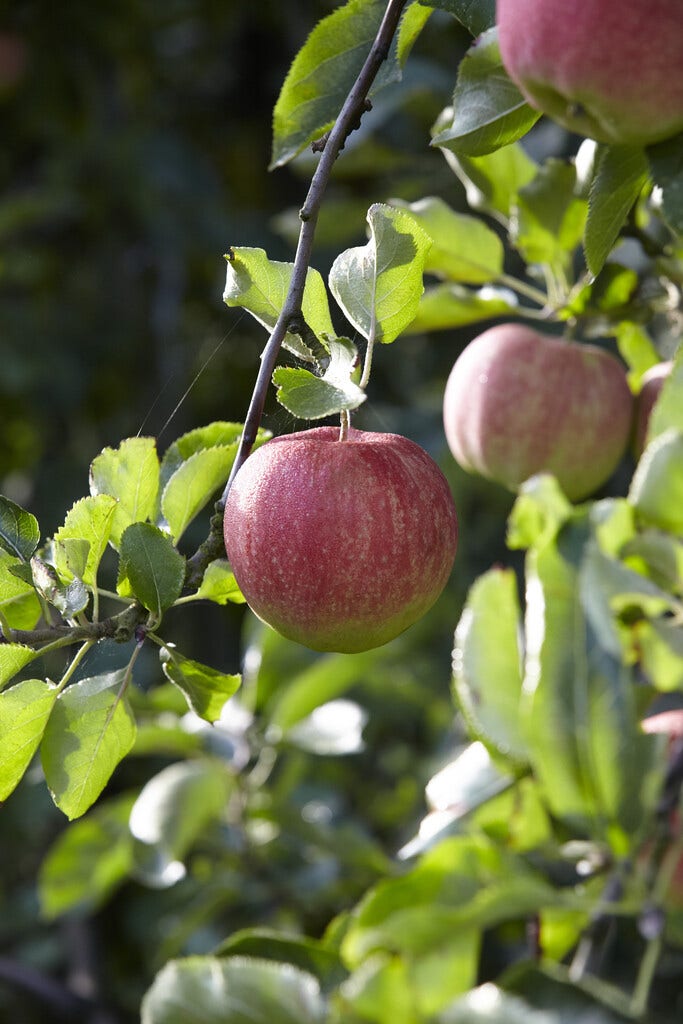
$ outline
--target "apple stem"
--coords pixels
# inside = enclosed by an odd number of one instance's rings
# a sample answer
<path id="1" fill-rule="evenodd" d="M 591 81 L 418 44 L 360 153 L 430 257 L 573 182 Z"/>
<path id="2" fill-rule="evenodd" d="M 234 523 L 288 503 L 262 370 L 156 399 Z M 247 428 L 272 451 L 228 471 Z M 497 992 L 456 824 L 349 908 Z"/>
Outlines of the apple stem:
<path id="1" fill-rule="evenodd" d="M 364 391 L 367 387 L 371 372 L 374 347 L 375 340 L 374 323 L 373 328 L 370 333 L 367 344 L 362 375 L 358 386 Z"/>
<path id="2" fill-rule="evenodd" d="M 350 412 L 347 410 L 342 410 L 340 417 L 340 428 L 339 441 L 343 441 L 347 440 L 349 428 L 350 428 Z"/>

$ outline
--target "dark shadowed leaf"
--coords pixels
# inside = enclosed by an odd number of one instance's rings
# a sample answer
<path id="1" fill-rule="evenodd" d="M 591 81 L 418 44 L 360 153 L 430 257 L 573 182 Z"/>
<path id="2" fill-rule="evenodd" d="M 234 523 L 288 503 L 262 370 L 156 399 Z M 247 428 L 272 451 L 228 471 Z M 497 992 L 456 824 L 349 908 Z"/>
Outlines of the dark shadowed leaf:
<path id="1" fill-rule="evenodd" d="M 588 217 L 586 223 L 584 239 L 584 249 L 588 269 L 594 275 L 598 274 L 615 244 L 627 217 L 648 179 L 648 166 L 644 151 L 636 147 L 626 146 L 600 147 L 597 160 L 597 170 L 590 189 Z"/>
<path id="2" fill-rule="evenodd" d="M 239 956 L 292 964 L 296 967 L 313 975 L 318 979 L 323 989 L 339 984 L 347 975 L 338 952 L 321 941 L 298 935 L 291 935 L 286 932 L 264 927 L 254 927 L 235 932 L 221 944 L 215 952 L 217 956 L 226 957 Z"/>
<path id="3" fill-rule="evenodd" d="M 24 561 L 28 560 L 34 552 L 40 539 L 40 532 L 38 522 L 33 515 L 14 502 L 4 496 L 0 495 L 0 547 L 12 555 Z"/>
<path id="4" fill-rule="evenodd" d="M 442 10 L 452 14 L 475 36 L 495 25 L 495 0 L 420 0 L 427 6 Z"/>
<path id="5" fill-rule="evenodd" d="M 674 232 L 683 235 L 683 136 L 680 135 L 648 148 L 646 152 L 653 181 L 661 190 L 661 209 L 666 220 Z"/>
<path id="6" fill-rule="evenodd" d="M 126 528 L 121 538 L 121 552 L 118 585 L 119 592 L 132 595 L 157 618 L 180 596 L 185 574 L 185 561 L 174 546 L 170 538 L 154 525 L 137 522 Z"/>
<path id="7" fill-rule="evenodd" d="M 464 186 L 468 204 L 471 209 L 488 213 L 505 223 L 509 221 L 518 192 L 534 178 L 538 169 L 536 164 L 527 154 L 520 144 L 515 142 L 483 156 L 469 156 L 443 148 L 445 159 Z M 448 120 L 448 111 L 441 116 Z"/>
<path id="8" fill-rule="evenodd" d="M 460 64 L 458 78 L 453 97 L 453 114 L 452 123 L 440 131 L 432 140 L 432 145 L 443 146 L 459 154 L 481 156 L 515 141 L 525 135 L 541 115 L 527 104 L 517 87 L 507 75 L 500 57 L 497 28 L 493 27 L 483 33 L 474 43 Z"/>
<path id="9" fill-rule="evenodd" d="M 135 796 L 127 794 L 104 802 L 82 819 L 69 825 L 58 837 L 49 850 L 41 866 L 38 885 L 42 913 L 49 919 L 77 909 L 93 912 L 103 905 L 112 893 L 128 877 L 133 861 L 133 839 L 128 826 L 128 820 Z"/>
<path id="10" fill-rule="evenodd" d="M 514 229 L 511 233 L 512 242 L 530 264 L 547 264 L 561 271 L 569 268 L 574 250 L 581 240 L 588 210 L 587 202 L 575 196 L 576 174 L 574 166 L 556 159 L 549 159 L 539 169 L 533 180 L 518 191 Z"/>

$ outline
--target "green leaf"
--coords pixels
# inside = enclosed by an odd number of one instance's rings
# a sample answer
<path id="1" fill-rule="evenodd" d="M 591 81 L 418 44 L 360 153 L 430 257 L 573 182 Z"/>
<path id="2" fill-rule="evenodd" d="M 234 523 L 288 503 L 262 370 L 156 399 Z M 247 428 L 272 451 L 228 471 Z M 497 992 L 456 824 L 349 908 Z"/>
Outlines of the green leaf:
<path id="1" fill-rule="evenodd" d="M 643 326 L 633 323 L 621 321 L 616 327 L 615 331 L 617 344 L 620 355 L 629 368 L 629 384 L 633 387 L 639 382 L 645 372 L 659 361 L 658 353 L 649 335 Z"/>
<path id="2" fill-rule="evenodd" d="M 601 146 L 597 158 L 597 170 L 591 185 L 588 216 L 585 227 L 584 250 L 588 269 L 594 275 L 598 274 L 614 246 L 631 209 L 639 196 L 648 178 L 648 168 L 644 150 L 631 146 Z"/>
<path id="3" fill-rule="evenodd" d="M 379 882 L 365 897 L 356 911 L 342 942 L 342 957 L 350 966 L 357 966 L 373 951 L 380 949 L 408 956 L 421 956 L 433 952 L 459 932 L 471 930 L 473 943 L 477 932 L 504 921 L 512 921 L 562 901 L 553 888 L 522 859 L 486 837 L 479 835 L 452 837 L 444 840 L 425 854 L 414 869 L 402 877 Z"/>
<path id="4" fill-rule="evenodd" d="M 490 214 L 506 223 L 512 214 L 518 192 L 533 180 L 536 175 L 538 168 L 519 143 L 512 143 L 489 154 L 477 157 L 454 153 L 449 149 L 443 150 L 446 161 L 464 186 L 468 204 L 472 209 Z"/>
<path id="5" fill-rule="evenodd" d="M 597 975 L 585 976 L 584 989 L 570 981 L 568 968 L 547 962 L 541 967 L 526 960 L 505 973 L 503 982 L 507 991 L 520 996 L 536 1011 L 546 1011 L 540 1019 L 528 1018 L 529 1024 L 602 1024 L 626 1024 L 634 1018 L 629 1006 L 630 1001 L 622 989 L 601 980 Z"/>
<path id="6" fill-rule="evenodd" d="M 266 927 L 251 927 L 232 933 L 215 951 L 216 955 L 222 957 L 247 957 L 290 964 L 316 977 L 324 988 L 336 986 L 346 977 L 347 973 L 336 950 L 325 945 L 323 941 Z"/>
<path id="7" fill-rule="evenodd" d="M 495 24 L 495 0 L 420 0 L 427 6 L 445 11 L 455 16 L 469 31 L 475 37 Z"/>
<path id="8" fill-rule="evenodd" d="M 177 542 L 193 519 L 206 505 L 227 480 L 237 451 L 237 444 L 230 446 L 218 446 L 204 449 L 196 452 L 183 462 L 166 483 L 161 496 L 161 511 L 170 531 L 172 539 Z"/>
<path id="9" fill-rule="evenodd" d="M 292 263 L 269 260 L 264 249 L 244 247 L 232 247 L 225 257 L 228 263 L 223 299 L 228 306 L 244 308 L 269 331 L 273 329 L 283 307 L 294 271 Z M 302 313 L 305 323 L 300 331 L 287 333 L 283 341 L 284 347 L 305 361 L 314 362 L 320 353 L 327 350 L 327 338 L 335 335 L 330 316 L 326 289 L 320 273 L 310 267 L 307 272 L 302 305 Z"/>
<path id="10" fill-rule="evenodd" d="M 20 506 L 4 496 L 0 495 L 0 548 L 23 561 L 27 561 L 32 556 L 39 542 L 40 534 L 38 523 L 35 517 Z"/>
<path id="11" fill-rule="evenodd" d="M 657 437 L 645 450 L 636 468 L 628 496 L 642 521 L 677 534 L 683 534 L 683 432 L 672 427 Z"/>
<path id="12" fill-rule="evenodd" d="M 366 338 L 386 343 L 393 341 L 415 317 L 423 289 L 422 276 L 425 259 L 431 241 L 411 216 L 404 211 L 380 204 L 374 204 L 368 211 L 367 219 L 370 229 L 370 239 L 366 246 L 347 250 L 335 259 L 330 272 L 330 289 L 352 325 Z"/>
<path id="13" fill-rule="evenodd" d="M 127 527 L 121 538 L 121 551 L 118 586 L 120 593 L 132 593 L 158 620 L 165 610 L 180 596 L 185 576 L 185 561 L 166 534 L 151 524 L 137 522 Z"/>
<path id="14" fill-rule="evenodd" d="M 54 553 L 55 565 L 61 576 L 68 580 L 79 574 L 73 573 L 72 566 L 81 569 L 80 577 L 87 586 L 94 586 L 99 565 L 109 540 L 114 538 L 117 518 L 120 512 L 115 497 L 103 493 L 81 499 L 76 502 L 67 514 L 64 524 L 56 531 L 54 539 Z M 87 555 L 83 566 L 83 555 Z"/>
<path id="15" fill-rule="evenodd" d="M 366 393 L 356 384 L 358 351 L 352 341 L 345 338 L 329 339 L 330 351 L 329 365 L 321 378 L 305 369 L 288 367 L 277 367 L 273 374 L 273 382 L 277 389 L 277 400 L 292 414 L 303 419 L 317 419 L 336 414 L 344 410 L 352 410 L 360 406 L 366 399 Z"/>
<path id="16" fill-rule="evenodd" d="M 29 647 L 15 643 L 1 643 L 0 648 L 0 690 L 4 687 L 20 670 L 32 660 L 40 655 L 40 651 L 35 651 Z"/>
<path id="17" fill-rule="evenodd" d="M 5 800 L 22 778 L 37 750 L 57 695 L 57 689 L 49 682 L 39 679 L 27 679 L 0 694 L 0 800 Z"/>
<path id="18" fill-rule="evenodd" d="M 392 205 L 402 209 L 406 209 L 432 240 L 432 245 L 426 255 L 424 270 L 448 280 L 476 284 L 487 284 L 495 280 L 503 271 L 503 245 L 498 236 L 479 219 L 453 211 L 441 198 L 429 197 L 413 203 L 392 200 Z"/>
<path id="19" fill-rule="evenodd" d="M 340 996 L 353 1015 L 351 1019 L 359 1019 L 377 1024 L 387 1021 L 397 1024 L 413 1024 L 418 1018 L 416 989 L 409 976 L 408 966 L 403 958 L 377 953 L 366 960 L 341 988 Z M 451 977 L 461 974 L 461 965 L 455 957 L 451 962 Z"/>
<path id="20" fill-rule="evenodd" d="M 183 960 L 169 961 L 159 973 L 143 1001 L 141 1024 L 188 1024 L 188 1006 L 192 1013 L 192 1024 L 325 1024 L 326 1010 L 317 980 L 311 975 L 288 964 L 242 957 L 223 959 L 216 957 L 191 957 Z"/>
<path id="21" fill-rule="evenodd" d="M 670 372 L 664 381 L 660 394 L 648 420 L 647 444 L 673 427 L 683 431 L 683 346 L 679 349 Z"/>
<path id="22" fill-rule="evenodd" d="M 69 819 L 80 817 L 97 799 L 117 766 L 134 745 L 136 726 L 125 693 L 125 671 L 119 671 L 86 678 L 67 687 L 58 697 L 47 725 L 41 749 L 42 764 L 47 783 L 55 803 Z"/>
<path id="23" fill-rule="evenodd" d="M 105 448 L 92 462 L 90 472 L 90 489 L 92 495 L 108 494 L 117 499 L 110 540 L 117 549 L 123 532 L 132 522 L 144 521 L 153 517 L 156 505 L 159 482 L 159 464 L 154 437 L 136 437 L 123 440 L 117 449 Z"/>
<path id="24" fill-rule="evenodd" d="M 493 26 L 476 39 L 460 64 L 453 99 L 453 119 L 450 126 L 440 131 L 432 140 L 432 144 L 450 149 L 459 154 L 481 156 L 517 140 L 527 133 L 541 115 L 527 104 L 517 87 L 507 75 L 500 56 L 497 28 Z"/>
<path id="25" fill-rule="evenodd" d="M 136 841 L 135 848 L 136 874 L 149 884 L 160 887 L 174 884 L 185 874 L 184 859 L 211 822 L 218 820 L 224 814 L 231 784 L 231 778 L 225 765 L 217 760 L 203 759 L 169 765 L 146 783 L 132 807 L 129 824 L 131 834 Z"/>
<path id="26" fill-rule="evenodd" d="M 25 563 L 11 556 L 5 550 L 0 550 L 0 611 L 11 629 L 33 629 L 41 616 L 41 607 L 34 586 L 18 576 L 11 570 L 26 567 Z"/>
<path id="27" fill-rule="evenodd" d="M 679 235 L 683 235 L 683 159 L 682 136 L 680 135 L 648 148 L 646 153 L 652 178 L 661 191 L 661 206 L 662 212 L 671 229 Z"/>
<path id="28" fill-rule="evenodd" d="M 182 435 L 173 442 L 165 451 L 161 461 L 160 476 L 160 488 L 162 489 L 176 470 L 188 459 L 197 452 L 214 447 L 230 447 L 238 444 L 243 430 L 243 424 L 226 421 L 216 421 L 208 425 L 194 429 Z M 265 431 L 259 431 L 260 436 L 271 436 Z"/>
<path id="29" fill-rule="evenodd" d="M 511 570 L 494 569 L 479 577 L 470 590 L 465 607 L 456 630 L 453 657 L 453 682 L 455 694 L 470 732 L 504 756 L 525 763 L 527 756 L 519 716 L 522 679 L 521 656 L 519 645 L 520 611 L 515 573 Z"/>
<path id="30" fill-rule="evenodd" d="M 284 81 L 273 115 L 273 147 L 271 169 L 286 163 L 332 127 L 367 57 L 380 25 L 386 6 L 383 0 L 350 0 L 318 23 L 295 58 Z M 416 4 L 409 4 L 393 41 L 386 61 L 375 81 L 371 94 L 401 77 L 401 68 L 416 37 L 431 13 Z"/>
<path id="31" fill-rule="evenodd" d="M 573 507 L 562 491 L 555 478 L 548 474 L 538 474 L 523 483 L 518 496 L 514 504 L 508 521 L 507 544 L 510 549 L 524 549 L 535 545 L 540 546 L 554 539 L 563 525 L 571 519 L 574 514 Z"/>
<path id="32" fill-rule="evenodd" d="M 534 179 L 518 191 L 514 229 L 511 233 L 511 241 L 528 262 L 534 264 L 547 264 L 562 271 L 568 269 L 571 263 L 572 254 L 582 237 L 588 209 L 586 202 L 575 196 L 576 171 L 572 164 L 549 158 L 539 169 Z"/>
<path id="33" fill-rule="evenodd" d="M 129 876 L 133 861 L 133 839 L 128 826 L 129 815 L 135 799 L 134 795 L 127 794 L 108 800 L 82 819 L 67 826 L 52 845 L 41 865 L 38 883 L 38 891 L 42 913 L 48 920 L 76 910 L 91 913 L 103 906 L 118 887 Z"/>
<path id="34" fill-rule="evenodd" d="M 659 691 L 664 692 L 679 691 L 683 690 L 683 628 L 674 620 L 660 620 L 650 621 L 643 619 L 633 625 L 633 647 L 640 661 L 643 672 L 652 686 Z"/>
<path id="35" fill-rule="evenodd" d="M 216 604 L 223 605 L 230 603 L 242 604 L 245 600 L 227 561 L 223 559 L 217 559 L 210 563 L 205 571 L 200 587 L 194 596 L 198 598 L 210 600 Z"/>
<path id="36" fill-rule="evenodd" d="M 239 688 L 241 680 L 240 675 L 230 675 L 223 673 L 185 657 L 173 649 L 166 647 L 160 650 L 160 658 L 163 671 L 167 678 L 183 692 L 192 710 L 203 719 L 212 723 L 219 718 L 226 702 Z"/>
<path id="37" fill-rule="evenodd" d="M 477 290 L 468 289 L 459 284 L 441 284 L 426 289 L 420 300 L 417 313 L 414 319 L 406 329 L 405 334 L 412 334 L 447 329 L 469 325 L 501 316 L 515 316 L 520 313 L 516 295 L 508 289 L 485 286 Z"/>

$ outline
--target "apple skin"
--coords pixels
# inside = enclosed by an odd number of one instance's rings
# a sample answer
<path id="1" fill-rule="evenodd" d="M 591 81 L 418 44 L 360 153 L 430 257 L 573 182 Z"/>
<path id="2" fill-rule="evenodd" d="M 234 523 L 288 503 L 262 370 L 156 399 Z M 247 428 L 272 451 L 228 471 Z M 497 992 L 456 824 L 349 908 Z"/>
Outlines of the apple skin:
<path id="1" fill-rule="evenodd" d="M 641 380 L 641 387 L 636 399 L 635 410 L 633 448 L 635 455 L 638 459 L 644 450 L 650 416 L 655 403 L 658 398 L 665 380 L 670 375 L 673 365 L 673 360 L 656 364 L 646 371 Z"/>
<path id="2" fill-rule="evenodd" d="M 446 438 L 454 458 L 463 467 L 515 490 L 529 477 L 543 471 L 554 474 L 567 497 L 576 501 L 592 493 L 610 477 L 627 447 L 631 430 L 633 401 L 623 367 L 615 357 L 594 345 L 572 342 L 538 332 L 520 323 L 503 323 L 482 333 L 463 350 L 453 367 L 445 389 L 443 411 Z"/>
<path id="3" fill-rule="evenodd" d="M 420 446 L 400 435 L 349 430 L 345 440 L 340 440 L 338 427 L 322 427 L 273 438 L 250 456 L 235 477 L 226 502 L 224 518 L 225 547 L 230 564 L 248 604 L 257 615 L 283 635 L 319 651 L 358 652 L 385 644 L 425 614 L 442 592 L 452 568 L 457 546 L 457 519 L 451 491 L 439 467 Z"/>
<path id="4" fill-rule="evenodd" d="M 497 18 L 501 56 L 506 70 L 530 104 L 572 131 L 606 143 L 646 145 L 672 136 L 683 129 L 683 16 L 680 0 L 582 0 L 579 4 L 562 0 L 497 0 Z"/>

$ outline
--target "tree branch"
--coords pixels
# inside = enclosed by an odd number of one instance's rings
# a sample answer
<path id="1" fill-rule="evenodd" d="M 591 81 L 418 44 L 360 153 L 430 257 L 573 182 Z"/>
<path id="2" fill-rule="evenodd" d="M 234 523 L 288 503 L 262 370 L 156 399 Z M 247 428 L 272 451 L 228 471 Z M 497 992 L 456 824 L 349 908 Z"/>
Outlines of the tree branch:
<path id="1" fill-rule="evenodd" d="M 407 0 L 389 0 L 381 23 L 367 58 L 342 107 L 334 126 L 327 135 L 313 144 L 314 151 L 321 151 L 321 156 L 300 213 L 301 226 L 290 285 L 280 314 L 261 356 L 261 363 L 246 416 L 238 450 L 230 476 L 216 508 L 216 515 L 213 520 L 208 538 L 187 562 L 186 589 L 191 590 L 197 587 L 210 560 L 223 552 L 222 524 L 216 530 L 216 520 L 221 519 L 226 499 L 235 476 L 247 458 L 255 441 L 262 418 L 269 384 L 285 335 L 300 320 L 304 289 L 312 251 L 319 210 L 334 164 L 348 137 L 359 125 L 364 112 L 370 109 L 367 94 L 382 64 L 386 58 Z"/>
<path id="2" fill-rule="evenodd" d="M 50 644 L 64 639 L 64 645 L 79 643 L 90 640 L 112 639 L 118 642 L 127 642 L 134 638 L 136 629 L 146 621 L 149 613 L 141 605 L 134 603 L 119 613 L 106 619 L 77 626 L 64 624 L 29 630 L 11 630 L 9 635 L 0 638 L 0 643 L 18 643 L 33 647 L 45 644 Z"/>

